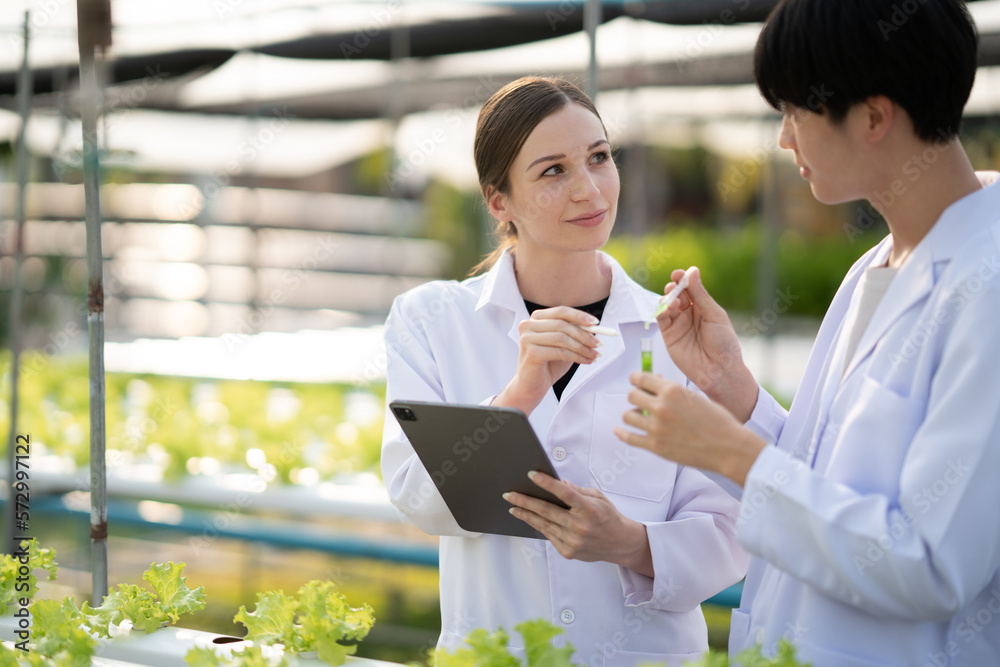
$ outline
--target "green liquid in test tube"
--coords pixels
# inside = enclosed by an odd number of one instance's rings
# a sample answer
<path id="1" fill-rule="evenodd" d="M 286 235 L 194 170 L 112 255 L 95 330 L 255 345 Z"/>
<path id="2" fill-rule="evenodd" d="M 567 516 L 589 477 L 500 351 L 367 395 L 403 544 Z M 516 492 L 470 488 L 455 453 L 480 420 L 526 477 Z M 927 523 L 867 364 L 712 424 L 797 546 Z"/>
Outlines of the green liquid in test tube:
<path id="1" fill-rule="evenodd" d="M 652 359 L 652 348 L 653 338 L 643 338 L 641 341 L 642 372 L 652 373 L 653 368 Z M 648 411 L 644 410 L 642 412 L 643 415 L 648 415 Z"/>

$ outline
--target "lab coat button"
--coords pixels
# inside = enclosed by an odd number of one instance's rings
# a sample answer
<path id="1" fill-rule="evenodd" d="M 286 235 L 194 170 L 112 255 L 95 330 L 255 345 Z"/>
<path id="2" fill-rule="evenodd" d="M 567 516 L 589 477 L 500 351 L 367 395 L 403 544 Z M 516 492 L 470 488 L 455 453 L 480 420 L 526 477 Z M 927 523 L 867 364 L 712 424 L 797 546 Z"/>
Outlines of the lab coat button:
<path id="1" fill-rule="evenodd" d="M 573 622 L 575 618 L 574 612 L 568 609 L 566 609 L 561 612 L 560 617 L 561 621 L 565 624 L 569 624 Z"/>
<path id="2" fill-rule="evenodd" d="M 558 446 L 553 449 L 553 458 L 557 461 L 561 461 L 566 458 L 567 453 L 566 449 L 562 446 Z"/>

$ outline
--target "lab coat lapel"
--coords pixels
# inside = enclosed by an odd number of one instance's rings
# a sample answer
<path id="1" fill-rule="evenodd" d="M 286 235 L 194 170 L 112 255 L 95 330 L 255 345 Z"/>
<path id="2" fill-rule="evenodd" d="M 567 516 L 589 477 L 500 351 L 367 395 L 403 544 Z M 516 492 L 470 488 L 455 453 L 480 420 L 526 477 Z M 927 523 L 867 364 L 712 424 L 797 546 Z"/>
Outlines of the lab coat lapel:
<path id="1" fill-rule="evenodd" d="M 518 345 L 520 336 L 518 326 L 521 321 L 527 318 L 528 314 L 519 290 L 513 268 L 513 261 L 509 250 L 503 254 L 486 274 L 482 291 L 476 306 L 477 311 L 490 307 L 509 313 L 510 325 L 508 331 L 508 337 Z M 492 317 L 501 317 L 500 313 L 492 313 Z"/>
<path id="2" fill-rule="evenodd" d="M 936 223 L 913 251 L 909 259 L 900 270 L 884 296 L 862 338 L 848 368 L 844 374 L 844 379 L 870 354 L 895 321 L 911 308 L 923 301 L 932 290 L 940 273 L 940 267 L 946 266 L 984 219 L 995 219 L 1000 198 L 1000 184 L 995 184 L 970 194 L 954 203 L 946 209 Z"/>
<path id="3" fill-rule="evenodd" d="M 482 293 L 477 303 L 476 310 L 492 307 L 495 311 L 490 316 L 498 318 L 509 318 L 508 337 L 515 347 L 515 356 L 520 343 L 519 323 L 529 316 L 516 282 L 511 255 L 509 251 L 502 255 L 486 275 Z M 621 266 L 612 258 L 604 253 L 598 253 L 603 269 L 610 272 L 612 279 L 611 293 L 601 324 L 618 330 L 621 324 L 629 322 L 641 322 L 645 316 L 645 310 L 652 310 L 656 300 L 630 279 Z M 586 382 L 624 353 L 624 340 L 622 336 L 605 336 L 599 349 L 601 356 L 591 364 L 581 364 L 559 400 L 551 390 L 531 414 L 530 421 L 536 432 L 541 436 L 547 433 L 559 405 L 564 403 Z M 508 368 L 508 362 L 503 355 L 498 355 L 497 363 L 502 365 L 500 376 L 513 375 L 515 368 Z M 644 301 L 651 301 L 647 309 Z"/>
<path id="4" fill-rule="evenodd" d="M 827 356 L 820 377 L 824 379 L 815 412 L 817 417 L 804 459 L 810 466 L 814 464 L 820 443 L 823 438 L 828 422 L 830 410 L 835 397 L 840 388 L 843 376 L 841 372 L 843 368 L 849 332 L 845 331 L 846 323 L 851 321 L 859 306 L 856 290 L 863 271 L 856 276 L 845 316 L 841 318 L 840 323 L 834 338 L 835 343 Z"/>
<path id="5" fill-rule="evenodd" d="M 583 385 L 609 365 L 624 353 L 624 342 L 622 336 L 601 336 L 602 345 L 596 349 L 601 354 L 595 361 L 589 364 L 581 364 L 575 373 L 561 396 L 560 403 L 565 404 L 579 389 Z M 602 326 L 618 329 L 618 322 L 612 318 L 602 318 Z"/>
<path id="6" fill-rule="evenodd" d="M 519 324 L 529 316 L 517 284 L 513 268 L 513 260 L 509 251 L 501 256 L 486 275 L 482 293 L 476 307 L 477 311 L 488 308 L 492 308 L 490 315 L 502 323 L 509 322 L 507 336 L 512 342 L 512 356 L 498 352 L 495 356 L 498 367 L 498 377 L 512 378 L 516 370 L 520 341 Z M 559 402 L 550 390 L 529 417 L 529 422 L 542 440 L 548 431 Z"/>
<path id="7" fill-rule="evenodd" d="M 813 424 L 807 446 L 799 445 L 792 450 L 801 455 L 810 466 L 814 463 L 818 449 L 826 428 L 832 403 L 841 385 L 848 336 L 845 330 L 846 323 L 851 321 L 859 306 L 857 288 L 867 267 L 884 263 L 891 248 L 891 243 L 884 243 L 880 247 L 874 249 L 870 259 L 862 265 L 853 267 L 831 304 L 827 317 L 835 317 L 838 324 L 831 343 L 815 349 L 829 349 L 818 376 L 820 380 L 819 392 L 810 403 L 809 416 L 804 424 Z M 824 332 L 822 327 L 818 338 L 822 340 Z M 790 420 L 798 412 L 793 410 Z"/>
<path id="8" fill-rule="evenodd" d="M 891 326 L 906 312 L 924 300 L 934 286 L 934 273 L 932 259 L 927 247 L 916 248 L 910 259 L 899 271 L 892 281 L 876 310 L 860 341 L 843 377 L 848 377 L 861 362 L 870 355 L 879 341 L 883 339 Z"/>

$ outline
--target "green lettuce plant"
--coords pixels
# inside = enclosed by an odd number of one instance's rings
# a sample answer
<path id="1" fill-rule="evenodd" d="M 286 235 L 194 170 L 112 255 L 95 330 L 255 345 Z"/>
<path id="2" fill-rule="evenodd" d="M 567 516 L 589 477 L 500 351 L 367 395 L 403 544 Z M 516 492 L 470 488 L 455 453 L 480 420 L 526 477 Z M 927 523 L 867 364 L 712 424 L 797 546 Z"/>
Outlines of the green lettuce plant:
<path id="1" fill-rule="evenodd" d="M 176 623 L 181 614 L 202 610 L 205 605 L 205 594 L 202 586 L 192 590 L 186 584 L 186 577 L 180 576 L 186 564 L 169 562 L 164 564 L 154 564 L 143 574 L 143 578 L 154 588 L 154 594 L 134 584 L 120 584 L 110 591 L 100 606 L 94 609 L 84 601 L 81 611 L 88 625 L 102 636 L 109 636 L 116 631 L 112 627 L 121 628 L 123 622 L 129 621 L 132 627 L 147 632 L 167 624 Z"/>
<path id="2" fill-rule="evenodd" d="M 301 586 L 296 597 L 286 596 L 282 590 L 258 593 L 256 608 L 250 613 L 242 605 L 233 620 L 248 627 L 246 639 L 265 646 L 283 645 L 284 649 L 300 654 L 316 651 L 319 659 L 333 665 L 339 665 L 356 650 L 356 643 L 365 637 L 374 623 L 373 609 L 366 604 L 358 608 L 351 607 L 333 582 L 313 580 Z"/>
<path id="3" fill-rule="evenodd" d="M 47 571 L 49 580 L 55 580 L 58 570 L 55 560 L 55 554 L 52 549 L 40 547 L 36 539 L 21 541 L 19 553 L 13 554 L 3 554 L 0 558 L 0 615 L 6 614 L 12 606 L 16 606 L 19 599 L 33 599 L 38 592 L 38 580 L 35 572 L 38 568 Z M 28 574 L 19 578 L 19 570 L 23 558 L 27 558 Z"/>
<path id="4" fill-rule="evenodd" d="M 97 640 L 93 633 L 88 630 L 83 616 L 72 598 L 66 598 L 60 601 L 40 599 L 33 602 L 29 608 L 32 620 L 32 636 L 28 652 L 19 654 L 20 662 L 38 666 L 44 665 L 48 667 L 89 667 L 97 645 Z"/>
<path id="5" fill-rule="evenodd" d="M 574 650 L 570 643 L 556 649 L 551 640 L 563 631 L 544 619 L 525 621 L 514 627 L 523 638 L 525 657 L 524 661 L 512 655 L 507 648 L 509 636 L 502 628 L 490 633 L 482 629 L 473 630 L 467 638 L 468 647 L 451 652 L 445 651 L 433 651 L 433 662 L 436 667 L 465 667 L 472 665 L 479 667 L 584 667 L 570 660 Z M 740 653 L 732 664 L 726 654 L 712 651 L 707 652 L 697 661 L 684 663 L 686 667 L 804 667 L 811 666 L 797 661 L 795 647 L 784 638 L 779 643 L 776 655 L 772 658 L 763 657 L 760 645 L 747 649 Z M 662 663 L 644 663 L 639 667 L 663 667 Z"/>
<path id="6" fill-rule="evenodd" d="M 132 627 L 148 631 L 178 620 L 181 614 L 197 611 L 205 607 L 203 587 L 191 590 L 182 574 L 185 563 L 153 563 L 142 577 L 154 588 L 152 593 L 136 585 L 119 583 L 105 598 L 101 606 L 94 608 L 85 602 L 79 609 L 71 596 L 60 600 L 34 599 L 38 591 L 36 570 L 47 570 L 49 580 L 55 580 L 58 569 L 55 550 L 41 547 L 33 540 L 21 542 L 22 555 L 3 555 L 0 559 L 0 605 L 5 611 L 22 599 L 32 599 L 27 609 L 31 622 L 31 639 L 15 643 L 15 650 L 4 648 L 0 651 L 0 667 L 27 665 L 39 667 L 89 667 L 100 639 L 128 633 Z M 19 572 L 22 558 L 27 560 L 29 573 Z"/>
<path id="7" fill-rule="evenodd" d="M 452 653 L 441 651 L 435 652 L 435 663 L 437 667 L 465 667 L 469 665 L 480 667 L 577 667 L 571 660 L 574 648 L 569 644 L 559 648 L 553 646 L 552 639 L 562 633 L 561 629 L 542 619 L 526 621 L 515 626 L 515 630 L 522 636 L 524 642 L 526 663 L 510 654 L 507 648 L 508 635 L 502 628 L 491 633 L 481 629 L 473 630 L 467 639 L 469 647 L 460 649 Z"/>

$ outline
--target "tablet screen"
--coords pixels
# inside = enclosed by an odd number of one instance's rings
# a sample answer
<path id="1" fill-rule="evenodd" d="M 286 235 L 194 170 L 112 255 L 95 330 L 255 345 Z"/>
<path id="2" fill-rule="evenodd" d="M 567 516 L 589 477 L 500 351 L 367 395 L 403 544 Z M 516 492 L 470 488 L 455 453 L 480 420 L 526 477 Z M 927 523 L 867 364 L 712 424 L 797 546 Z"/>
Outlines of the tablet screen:
<path id="1" fill-rule="evenodd" d="M 514 491 L 543 499 L 566 508 L 564 503 L 530 481 L 526 474 L 534 469 L 559 478 L 525 415 L 517 409 L 408 401 L 391 401 L 390 408 L 457 522 L 465 531 L 544 539 L 543 535 L 509 513 L 511 505 L 501 498 L 503 493 Z M 425 489 L 420 494 L 434 493 L 432 489 Z"/>

